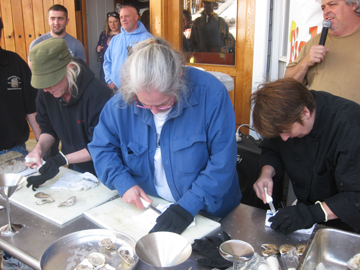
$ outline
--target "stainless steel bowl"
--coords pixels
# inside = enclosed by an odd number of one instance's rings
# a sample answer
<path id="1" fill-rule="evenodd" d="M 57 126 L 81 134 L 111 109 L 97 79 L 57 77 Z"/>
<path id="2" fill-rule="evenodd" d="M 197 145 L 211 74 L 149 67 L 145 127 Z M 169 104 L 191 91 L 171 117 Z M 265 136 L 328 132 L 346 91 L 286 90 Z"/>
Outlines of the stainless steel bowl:
<path id="1" fill-rule="evenodd" d="M 355 255 L 360 252 L 360 234 L 353 233 L 328 227 L 321 226 L 317 226 L 309 240 L 306 250 L 301 259 L 297 270 L 314 270 L 321 262 L 328 269 L 335 269 L 339 270 L 343 269 L 347 269 L 347 261 L 351 259 Z"/>
<path id="2" fill-rule="evenodd" d="M 137 242 L 135 247 L 135 251 L 138 257 L 145 263 L 152 266 L 156 269 L 164 269 L 173 267 L 182 263 L 187 260 L 190 256 L 192 252 L 192 248 L 188 240 L 181 235 L 169 232 L 155 232 L 144 236 Z"/>
<path id="3" fill-rule="evenodd" d="M 91 229 L 75 232 L 64 236 L 53 243 L 44 251 L 40 259 L 40 266 L 42 270 L 52 270 L 56 269 L 71 270 L 75 269 L 88 255 L 94 252 L 98 252 L 104 255 L 107 264 L 117 269 L 125 269 L 127 270 L 134 269 L 138 263 L 139 259 L 135 255 L 135 264 L 130 267 L 124 264 L 124 263 L 116 251 L 122 243 L 128 244 L 135 249 L 136 241 L 125 234 L 115 231 L 103 229 Z M 116 239 L 114 247 L 110 250 L 100 246 L 99 242 L 106 238 Z"/>

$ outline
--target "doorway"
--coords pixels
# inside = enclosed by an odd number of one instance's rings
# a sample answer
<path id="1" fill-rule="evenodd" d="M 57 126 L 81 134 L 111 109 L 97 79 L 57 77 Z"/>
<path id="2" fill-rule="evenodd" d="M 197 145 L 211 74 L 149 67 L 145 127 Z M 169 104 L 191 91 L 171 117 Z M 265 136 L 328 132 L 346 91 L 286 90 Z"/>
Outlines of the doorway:
<path id="1" fill-rule="evenodd" d="M 88 61 L 90 69 L 94 72 L 96 77 L 99 78 L 101 63 L 97 61 L 98 56 L 96 50 L 100 34 L 105 29 L 106 21 L 106 14 L 109 12 L 115 11 L 119 12 L 121 5 L 129 4 L 134 6 L 138 8 L 141 15 L 147 10 L 149 10 L 149 0 L 80 0 L 86 2 L 86 17 L 87 31 L 88 53 Z"/>

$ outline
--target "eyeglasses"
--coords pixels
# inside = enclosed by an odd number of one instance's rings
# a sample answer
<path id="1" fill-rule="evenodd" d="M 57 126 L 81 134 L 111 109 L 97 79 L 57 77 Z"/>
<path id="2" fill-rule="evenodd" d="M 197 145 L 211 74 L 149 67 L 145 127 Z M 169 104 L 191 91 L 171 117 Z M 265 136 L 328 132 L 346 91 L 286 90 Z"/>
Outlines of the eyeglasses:
<path id="1" fill-rule="evenodd" d="M 107 17 L 111 17 L 109 16 L 114 17 L 119 19 L 119 14 L 116 12 L 108 12 L 107 15 Z"/>
<path id="2" fill-rule="evenodd" d="M 138 105 L 137 98 L 138 97 L 134 96 L 134 101 L 136 106 L 140 108 L 148 109 L 152 109 L 154 107 L 159 110 L 167 110 L 173 107 L 173 106 L 175 102 L 175 97 L 173 97 L 173 101 L 171 105 L 169 106 L 161 106 L 163 105 L 155 106 L 146 106 Z M 169 102 L 171 98 L 166 102 L 167 103 Z"/>

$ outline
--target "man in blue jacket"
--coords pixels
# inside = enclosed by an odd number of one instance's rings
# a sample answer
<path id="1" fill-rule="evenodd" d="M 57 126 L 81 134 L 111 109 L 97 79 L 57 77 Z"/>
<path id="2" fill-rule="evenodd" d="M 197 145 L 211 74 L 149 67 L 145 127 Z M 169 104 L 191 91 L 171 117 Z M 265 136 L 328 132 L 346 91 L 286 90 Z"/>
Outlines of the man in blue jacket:
<path id="1" fill-rule="evenodd" d="M 98 177 L 108 188 L 117 190 L 124 202 L 130 203 L 142 210 L 143 206 L 140 198 L 152 202 L 147 194 L 162 198 L 173 203 L 170 207 L 157 218 L 157 223 L 151 231 L 169 231 L 181 234 L 200 210 L 214 216 L 223 217 L 240 203 L 241 195 L 236 169 L 235 117 L 233 107 L 225 86 L 212 75 L 194 68 L 184 68 L 181 54 L 175 52 L 162 38 L 154 38 L 142 42 L 137 45 L 125 63 L 120 92 L 106 104 L 100 116 L 99 122 L 94 131 L 93 140 L 88 146 Z"/>
<path id="2" fill-rule="evenodd" d="M 121 33 L 114 36 L 111 40 L 104 56 L 104 60 L 103 67 L 105 75 L 105 80 L 108 85 L 111 89 L 118 89 L 120 86 L 120 70 L 126 59 L 129 51 L 135 44 L 139 42 L 147 39 L 153 36 L 148 32 L 143 24 L 138 20 L 139 16 L 136 9 L 132 6 L 123 6 L 120 11 Z"/>

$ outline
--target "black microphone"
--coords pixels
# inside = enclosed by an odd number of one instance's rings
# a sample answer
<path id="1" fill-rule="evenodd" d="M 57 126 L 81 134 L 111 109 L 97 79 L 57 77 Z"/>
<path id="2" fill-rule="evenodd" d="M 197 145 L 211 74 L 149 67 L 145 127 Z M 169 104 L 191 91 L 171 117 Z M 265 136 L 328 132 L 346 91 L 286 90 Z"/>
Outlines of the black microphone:
<path id="1" fill-rule="evenodd" d="M 325 45 L 326 38 L 328 33 L 328 30 L 331 26 L 331 22 L 329 20 L 325 20 L 324 22 L 323 20 L 322 27 L 323 27 L 322 30 L 319 42 L 319 45 Z"/>

